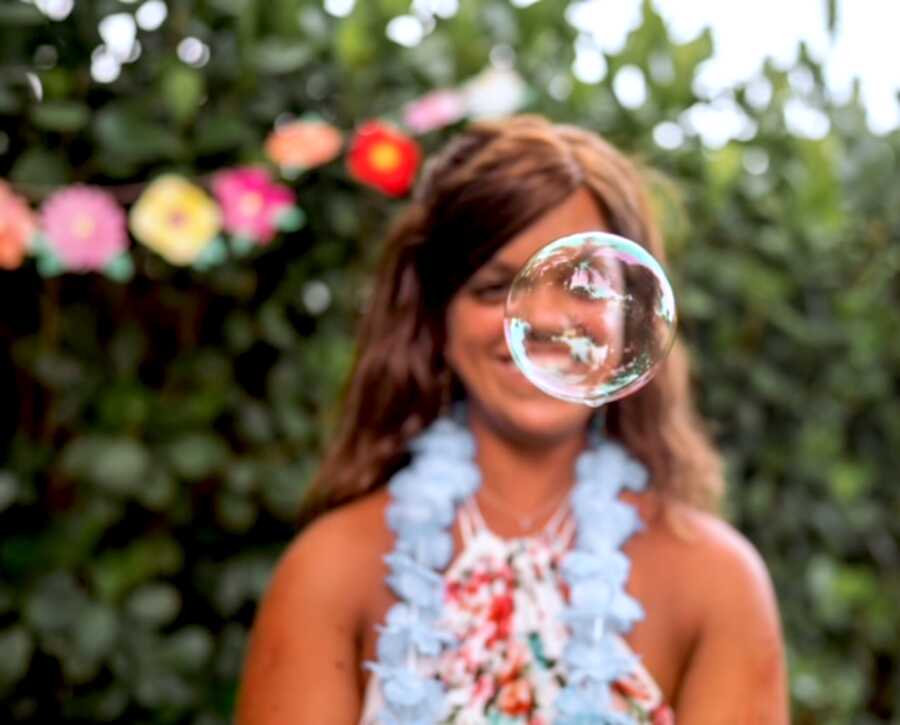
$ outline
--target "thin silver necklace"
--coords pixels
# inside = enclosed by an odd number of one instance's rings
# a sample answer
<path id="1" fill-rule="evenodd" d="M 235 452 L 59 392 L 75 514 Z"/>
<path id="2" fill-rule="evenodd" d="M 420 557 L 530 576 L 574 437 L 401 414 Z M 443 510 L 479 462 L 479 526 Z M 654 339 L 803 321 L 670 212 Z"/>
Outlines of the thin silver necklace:
<path id="1" fill-rule="evenodd" d="M 508 501 L 485 485 L 482 485 L 478 491 L 486 503 L 490 504 L 494 509 L 514 521 L 521 533 L 528 533 L 538 521 L 565 502 L 570 494 L 570 488 L 566 489 L 561 496 L 557 497 L 533 510 L 525 514 L 517 513 L 511 510 L 508 505 Z"/>

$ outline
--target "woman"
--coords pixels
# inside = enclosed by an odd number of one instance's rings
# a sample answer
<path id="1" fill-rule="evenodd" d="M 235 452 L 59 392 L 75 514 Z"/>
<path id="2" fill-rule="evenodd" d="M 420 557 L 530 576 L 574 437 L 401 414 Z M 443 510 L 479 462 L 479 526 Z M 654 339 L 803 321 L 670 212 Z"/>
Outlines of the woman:
<path id="1" fill-rule="evenodd" d="M 720 464 L 692 411 L 685 354 L 677 345 L 656 377 L 639 392 L 603 407 L 602 426 L 589 408 L 556 400 L 539 392 L 516 370 L 507 351 L 502 326 L 505 295 L 513 276 L 533 253 L 553 239 L 582 231 L 609 230 L 643 244 L 659 260 L 665 256 L 637 171 L 622 155 L 592 133 L 529 116 L 475 124 L 429 161 L 414 198 L 390 234 L 372 302 L 363 320 L 356 363 L 346 393 L 341 426 L 313 486 L 321 514 L 292 544 L 279 564 L 254 624 L 239 705 L 240 725 L 295 723 L 659 723 L 776 725 L 787 722 L 783 648 L 776 606 L 766 570 L 752 546 L 713 513 L 721 493 Z"/>

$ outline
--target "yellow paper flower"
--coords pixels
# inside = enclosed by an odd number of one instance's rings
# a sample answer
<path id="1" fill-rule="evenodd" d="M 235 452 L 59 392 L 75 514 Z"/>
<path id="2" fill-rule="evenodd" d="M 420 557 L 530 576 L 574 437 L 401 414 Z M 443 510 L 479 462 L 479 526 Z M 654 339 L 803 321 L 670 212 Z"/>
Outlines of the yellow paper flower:
<path id="1" fill-rule="evenodd" d="M 137 240 L 155 251 L 171 263 L 177 265 L 187 265 L 193 263 L 221 230 L 221 217 L 219 208 L 203 189 L 176 175 L 164 175 L 153 181 L 145 190 L 131 209 L 129 217 L 130 230 Z"/>

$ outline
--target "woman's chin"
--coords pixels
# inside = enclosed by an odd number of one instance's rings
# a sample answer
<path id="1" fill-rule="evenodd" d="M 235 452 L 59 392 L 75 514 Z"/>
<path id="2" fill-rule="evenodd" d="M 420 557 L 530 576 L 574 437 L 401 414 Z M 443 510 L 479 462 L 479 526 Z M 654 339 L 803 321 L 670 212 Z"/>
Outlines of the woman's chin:
<path id="1" fill-rule="evenodd" d="M 497 428 L 499 433 L 524 440 L 530 440 L 537 444 L 562 440 L 581 433 L 588 424 L 593 411 L 587 407 L 558 400 L 535 390 L 533 395 L 525 397 L 511 396 L 504 396 L 504 400 L 492 404 L 482 401 L 479 413 L 483 415 L 491 427 Z"/>

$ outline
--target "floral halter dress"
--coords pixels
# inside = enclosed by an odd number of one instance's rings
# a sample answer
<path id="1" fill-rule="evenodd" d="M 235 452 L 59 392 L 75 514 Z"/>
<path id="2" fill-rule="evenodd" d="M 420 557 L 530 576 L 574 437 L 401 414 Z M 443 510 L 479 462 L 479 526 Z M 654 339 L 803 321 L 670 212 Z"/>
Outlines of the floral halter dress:
<path id="1" fill-rule="evenodd" d="M 553 705 L 567 680 L 562 655 L 569 637 L 563 615 L 570 593 L 561 573 L 562 560 L 576 531 L 567 500 L 538 535 L 503 540 L 488 528 L 473 496 L 459 506 L 458 516 L 463 548 L 443 574 L 443 605 L 439 621 L 441 630 L 449 633 L 461 644 L 417 665 L 422 675 L 441 681 L 445 692 L 445 716 L 440 722 L 461 725 L 553 725 Z M 613 640 L 619 656 L 635 661 L 629 673 L 610 683 L 610 699 L 615 715 L 595 725 L 673 725 L 673 711 L 664 704 L 657 685 L 620 636 Z M 377 673 L 373 673 L 368 684 L 360 725 L 379 725 L 383 700 Z"/>

